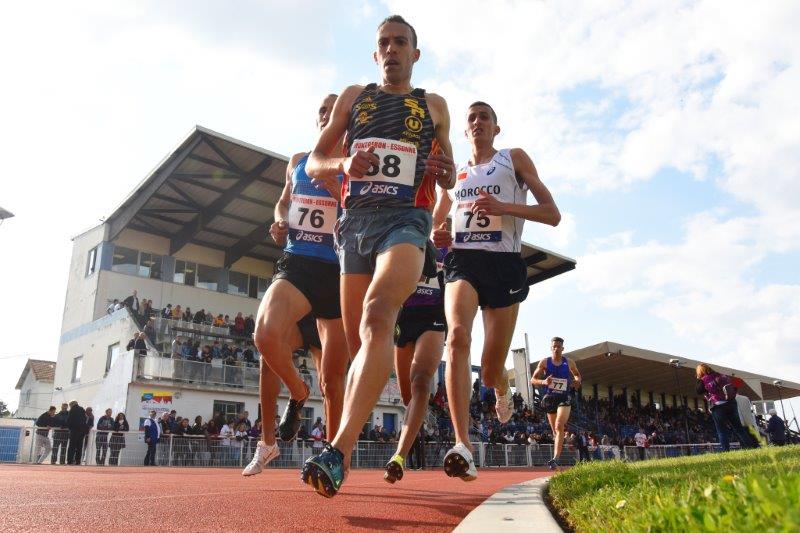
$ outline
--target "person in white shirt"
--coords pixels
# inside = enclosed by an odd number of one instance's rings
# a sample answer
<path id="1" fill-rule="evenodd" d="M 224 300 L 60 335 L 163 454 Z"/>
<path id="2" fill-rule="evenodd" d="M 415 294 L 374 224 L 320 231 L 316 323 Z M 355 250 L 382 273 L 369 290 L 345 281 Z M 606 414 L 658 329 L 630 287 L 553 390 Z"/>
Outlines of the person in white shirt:
<path id="1" fill-rule="evenodd" d="M 747 397 L 742 394 L 737 394 L 735 397 L 740 420 L 742 425 L 750 435 L 758 448 L 762 444 L 763 444 L 761 435 L 759 431 L 757 422 L 755 418 L 751 401 Z"/>
<path id="2" fill-rule="evenodd" d="M 644 432 L 643 428 L 639 428 L 639 432 L 634 435 L 634 440 L 636 444 L 639 460 L 645 460 L 645 449 L 647 445 L 648 441 L 647 435 Z"/>
<path id="3" fill-rule="evenodd" d="M 228 465 L 231 461 L 232 452 L 231 447 L 231 438 L 235 435 L 233 430 L 230 425 L 230 421 L 227 421 L 222 427 L 219 434 L 220 440 L 220 462 L 224 465 Z"/>
<path id="4" fill-rule="evenodd" d="M 313 438 L 313 450 L 319 450 L 323 448 L 323 441 L 325 434 L 322 428 L 321 422 L 316 422 L 310 436 Z"/>

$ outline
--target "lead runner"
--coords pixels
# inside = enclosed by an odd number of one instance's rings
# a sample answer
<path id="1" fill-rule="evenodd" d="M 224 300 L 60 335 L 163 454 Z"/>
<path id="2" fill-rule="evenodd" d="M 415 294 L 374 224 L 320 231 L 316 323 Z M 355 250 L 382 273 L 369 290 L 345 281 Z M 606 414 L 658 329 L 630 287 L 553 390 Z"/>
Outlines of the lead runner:
<path id="1" fill-rule="evenodd" d="M 337 493 L 349 468 L 351 453 L 359 434 L 386 384 L 392 367 L 393 336 L 398 310 L 414 289 L 422 274 L 427 242 L 432 228 L 431 211 L 436 198 L 435 184 L 451 189 L 454 181 L 452 154 L 449 138 L 449 114 L 443 97 L 411 86 L 412 67 L 420 57 L 415 29 L 401 17 L 394 15 L 382 21 L 377 30 L 377 48 L 372 55 L 381 72 L 381 84 L 353 85 L 345 89 L 336 103 L 330 123 L 323 131 L 307 165 L 307 172 L 321 184 L 329 184 L 340 172 L 345 174 L 342 192 L 344 212 L 339 222 L 337 234 L 341 272 L 341 292 L 344 327 L 351 353 L 357 353 L 348 375 L 343 416 L 339 431 L 320 454 L 309 459 L 302 469 L 302 479 L 324 497 L 332 497 Z M 346 134 L 346 157 L 335 154 L 338 140 Z"/>

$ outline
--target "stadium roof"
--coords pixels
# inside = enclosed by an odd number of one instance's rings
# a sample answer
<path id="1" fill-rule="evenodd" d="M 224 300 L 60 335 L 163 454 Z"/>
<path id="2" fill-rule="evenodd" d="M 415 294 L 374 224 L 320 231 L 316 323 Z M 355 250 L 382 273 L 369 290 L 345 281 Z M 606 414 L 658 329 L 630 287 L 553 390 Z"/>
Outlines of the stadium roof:
<path id="1" fill-rule="evenodd" d="M 241 257 L 247 256 L 274 262 L 282 255 L 282 248 L 274 244 L 268 235 L 268 227 L 273 221 L 274 207 L 281 194 L 289 158 L 196 125 L 187 136 L 136 188 L 108 218 L 110 241 L 127 228 L 161 236 L 170 239 L 170 256 L 189 243 L 221 250 L 225 252 L 225 267 L 229 267 Z M 523 244 L 523 255 L 528 266 L 528 284 L 534 284 L 575 268 L 575 261 L 538 247 Z"/>
<path id="2" fill-rule="evenodd" d="M 584 387 L 595 383 L 615 385 L 615 394 L 620 391 L 617 387 L 627 386 L 629 394 L 639 388 L 643 394 L 649 391 L 683 395 L 691 398 L 697 396 L 695 388 L 696 384 L 695 368 L 701 361 L 607 341 L 563 354 L 574 360 L 582 375 Z M 781 397 L 786 398 L 800 396 L 800 384 L 778 378 L 766 376 L 709 363 L 712 368 L 721 373 L 741 378 L 746 384 L 738 391 L 753 400 L 777 400 Z M 669 361 L 675 359 L 680 360 L 680 366 L 677 370 L 678 383 L 676 385 L 676 375 Z M 779 380 L 783 381 L 780 391 L 772 382 Z"/>
<path id="3" fill-rule="evenodd" d="M 0 220 L 2 220 L 13 217 L 15 215 L 9 211 L 1 207 L 0 208 Z"/>
<path id="4" fill-rule="evenodd" d="M 157 166 L 107 219 L 110 228 L 109 239 L 114 239 L 126 228 L 162 236 L 170 240 L 170 255 L 174 254 L 187 244 L 191 243 L 224 251 L 226 268 L 245 255 L 274 262 L 280 257 L 282 249 L 268 240 L 268 224 L 272 221 L 274 207 L 282 192 L 288 158 L 196 125 L 174 151 Z"/>
<path id="5" fill-rule="evenodd" d="M 54 377 L 56 365 L 56 362 L 42 360 L 28 359 L 15 388 L 20 390 L 29 372 L 33 372 L 34 378 L 38 381 L 54 383 Z"/>

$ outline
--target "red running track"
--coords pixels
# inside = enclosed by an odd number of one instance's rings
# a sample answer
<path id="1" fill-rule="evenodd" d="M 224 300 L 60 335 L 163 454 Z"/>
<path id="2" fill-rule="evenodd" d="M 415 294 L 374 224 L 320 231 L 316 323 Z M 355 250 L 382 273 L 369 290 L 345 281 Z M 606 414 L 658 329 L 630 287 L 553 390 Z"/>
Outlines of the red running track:
<path id="1" fill-rule="evenodd" d="M 391 486 L 384 481 L 380 470 L 353 470 L 335 499 L 325 499 L 299 481 L 299 470 L 270 469 L 259 475 L 245 478 L 235 469 L 52 466 L 48 465 L 2 465 L 0 469 L 0 530 L 5 531 L 33 530 L 44 531 L 218 531 L 222 530 L 273 531 L 306 530 L 310 531 L 401 530 L 450 531 L 475 507 L 502 487 L 550 474 L 544 471 L 512 469 L 506 470 L 480 470 L 478 480 L 470 483 L 448 477 L 440 470 L 406 472 L 403 480 Z"/>

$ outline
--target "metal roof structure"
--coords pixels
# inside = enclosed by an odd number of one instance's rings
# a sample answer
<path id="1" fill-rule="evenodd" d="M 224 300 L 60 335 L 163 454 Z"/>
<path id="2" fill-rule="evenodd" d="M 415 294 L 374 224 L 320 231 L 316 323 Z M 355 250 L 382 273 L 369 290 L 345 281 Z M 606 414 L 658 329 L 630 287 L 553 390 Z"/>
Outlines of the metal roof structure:
<path id="1" fill-rule="evenodd" d="M 696 385 L 695 368 L 701 361 L 606 341 L 563 354 L 567 357 L 573 359 L 582 375 L 584 388 L 594 383 L 623 387 L 627 387 L 629 393 L 639 388 L 643 393 L 649 391 L 670 393 L 691 398 L 698 396 L 695 389 Z M 714 370 L 727 375 L 739 377 L 746 384 L 738 391 L 752 400 L 777 400 L 800 396 L 800 384 L 777 378 L 744 371 L 709 363 Z M 681 365 L 677 369 L 677 384 L 676 381 L 676 369 L 670 365 L 670 360 L 679 360 Z M 781 389 L 774 385 L 774 381 L 782 381 Z M 532 372 L 538 361 L 533 365 Z"/>
<path id="2" fill-rule="evenodd" d="M 224 251 L 226 268 L 245 255 L 274 263 L 283 251 L 268 238 L 268 227 L 273 219 L 274 208 L 284 186 L 287 157 L 232 138 L 197 125 L 187 136 L 139 185 L 107 219 L 110 228 L 109 239 L 113 240 L 126 228 L 161 236 L 170 239 L 170 254 L 174 254 L 189 243 Z"/>
<path id="3" fill-rule="evenodd" d="M 274 208 L 284 187 L 287 157 L 196 125 L 186 137 L 136 188 L 108 218 L 110 241 L 127 228 L 164 237 L 170 239 L 170 256 L 189 243 L 224 251 L 226 269 L 243 256 L 274 262 L 282 255 L 282 248 L 274 244 L 268 235 L 268 227 L 273 222 Z M 540 282 L 575 268 L 575 260 L 523 242 L 522 254 L 528 266 L 528 285 Z"/>
<path id="4" fill-rule="evenodd" d="M 7 210 L 1 207 L 0 208 L 0 220 L 2 220 L 13 217 L 15 215 L 14 214 Z"/>

